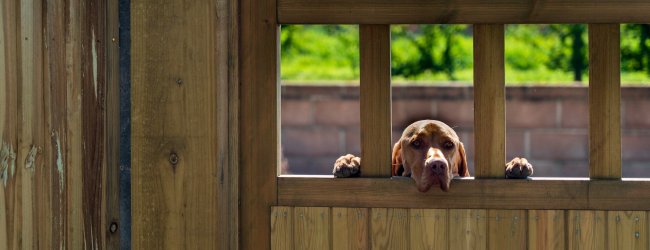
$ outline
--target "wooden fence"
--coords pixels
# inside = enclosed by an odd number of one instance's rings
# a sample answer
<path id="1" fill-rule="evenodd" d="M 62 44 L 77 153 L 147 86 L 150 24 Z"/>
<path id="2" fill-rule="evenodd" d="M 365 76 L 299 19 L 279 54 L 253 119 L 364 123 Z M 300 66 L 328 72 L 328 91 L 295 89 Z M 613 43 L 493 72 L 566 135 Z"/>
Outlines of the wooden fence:
<path id="1" fill-rule="evenodd" d="M 132 192 L 131 246 L 136 249 L 248 249 L 337 247 L 343 245 L 412 247 L 427 244 L 447 245 L 450 249 L 466 247 L 501 248 L 505 235 L 515 248 L 552 242 L 555 246 L 612 248 L 632 244 L 641 249 L 648 247 L 647 212 L 650 208 L 650 181 L 621 179 L 620 148 L 619 22 L 649 22 L 650 4 L 643 0 L 611 1 L 548 1 L 500 0 L 487 3 L 476 0 L 441 1 L 423 0 L 134 0 L 130 1 L 132 49 L 132 190 L 117 190 L 119 140 L 118 55 L 118 4 L 116 0 L 89 1 L 9 0 L 0 2 L 0 206 L 0 249 L 44 249 L 117 248 L 121 231 L 130 229 L 119 224 L 118 192 Z M 390 179 L 390 23 L 474 23 L 476 179 L 454 180 L 451 192 L 417 193 L 410 181 Z M 590 49 L 590 179 L 552 180 L 502 180 L 505 146 L 503 40 L 504 23 L 589 23 Z M 278 177 L 279 123 L 278 41 L 280 23 L 360 23 L 361 73 L 361 122 L 364 177 L 346 180 L 310 177 Z"/>

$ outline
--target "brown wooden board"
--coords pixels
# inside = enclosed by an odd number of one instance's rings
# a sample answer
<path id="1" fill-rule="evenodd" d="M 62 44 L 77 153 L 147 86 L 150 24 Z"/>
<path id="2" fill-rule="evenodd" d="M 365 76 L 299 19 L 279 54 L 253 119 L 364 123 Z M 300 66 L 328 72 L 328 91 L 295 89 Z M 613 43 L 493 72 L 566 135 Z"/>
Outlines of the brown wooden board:
<path id="1" fill-rule="evenodd" d="M 447 209 L 409 209 L 409 223 L 410 249 L 448 249 L 449 239 L 449 218 Z"/>
<path id="2" fill-rule="evenodd" d="M 607 235 L 608 249 L 648 249 L 649 247 L 648 236 L 647 211 L 608 211 L 607 214 L 608 222 Z"/>
<path id="3" fill-rule="evenodd" d="M 526 249 L 527 245 L 527 232 L 528 228 L 527 217 L 527 210 L 496 210 L 492 209 L 488 211 L 488 249 Z"/>
<path id="4" fill-rule="evenodd" d="M 566 223 L 564 210 L 528 210 L 528 249 L 565 249 L 566 247 L 565 243 L 566 233 L 565 227 Z"/>
<path id="5" fill-rule="evenodd" d="M 419 208 L 477 208 L 500 209 L 589 209 L 612 210 L 650 210 L 650 182 L 646 181 L 572 179 L 574 180 L 546 179 L 524 180 L 501 179 L 456 179 L 452 181 L 449 192 L 433 189 L 426 193 L 418 192 L 412 179 L 402 178 L 352 178 L 344 179 L 297 177 L 278 177 L 278 204 L 285 206 L 323 206 L 368 207 Z"/>
<path id="6" fill-rule="evenodd" d="M 618 179 L 622 177 L 621 162 L 621 125 L 620 112 L 621 108 L 620 93 L 620 29 L 619 24 L 589 24 L 589 153 L 590 177 L 598 179 Z"/>
<path id="7" fill-rule="evenodd" d="M 369 210 L 366 208 L 340 208 L 336 207 L 332 209 L 332 249 L 369 249 L 369 215 Z"/>
<path id="8" fill-rule="evenodd" d="M 372 249 L 409 249 L 409 222 L 408 209 L 384 208 L 372 208 L 370 217 L 370 244 Z"/>
<path id="9" fill-rule="evenodd" d="M 294 233 L 293 238 L 293 245 L 294 249 L 315 250 L 329 250 L 332 239 L 330 236 L 331 228 L 330 208 L 326 207 L 294 207 L 294 216 L 293 220 L 294 224 L 293 229 Z"/>
<path id="10" fill-rule="evenodd" d="M 460 249 L 475 250 L 487 249 L 487 239 L 488 235 L 487 226 L 487 211 L 482 209 L 449 209 L 449 243 L 450 249 Z"/>
<path id="11" fill-rule="evenodd" d="M 361 176 L 368 177 L 391 177 L 391 85 L 391 70 L 390 29 L 389 25 L 360 25 L 360 89 L 361 131 L 361 143 L 362 161 Z"/>
<path id="12" fill-rule="evenodd" d="M 294 248 L 293 243 L 293 207 L 273 207 L 271 211 L 271 249 L 275 250 L 292 249 Z"/>
<path id="13" fill-rule="evenodd" d="M 438 23 L 472 23 L 476 24 L 485 23 L 649 23 L 650 19 L 647 14 L 650 10 L 650 4 L 643 0 L 627 0 L 623 2 L 612 0 L 593 1 L 579 0 L 558 0 L 538 1 L 516 0 L 495 0 L 488 2 L 477 0 L 437 1 L 416 0 L 278 0 L 278 21 L 283 24 L 294 23 L 321 23 L 397 24 Z"/>
<path id="14" fill-rule="evenodd" d="M 606 212 L 602 211 L 589 211 L 569 210 L 567 217 L 567 249 L 607 249 L 606 239 L 607 217 Z"/>
<path id="15" fill-rule="evenodd" d="M 505 91 L 504 46 L 504 25 L 499 24 L 481 25 L 474 25 L 474 108 L 475 172 L 476 178 L 505 178 Z"/>

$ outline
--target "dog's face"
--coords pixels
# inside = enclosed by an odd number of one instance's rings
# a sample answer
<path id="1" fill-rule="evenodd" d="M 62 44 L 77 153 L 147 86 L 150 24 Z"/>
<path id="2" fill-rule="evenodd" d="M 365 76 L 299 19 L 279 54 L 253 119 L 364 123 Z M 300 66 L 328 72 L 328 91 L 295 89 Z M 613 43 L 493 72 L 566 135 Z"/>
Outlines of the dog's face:
<path id="1" fill-rule="evenodd" d="M 404 131 L 399 141 L 395 144 L 392 157 L 393 165 L 393 175 L 398 175 L 401 167 L 402 172 L 402 176 L 410 176 L 415 180 L 417 188 L 421 192 L 425 192 L 435 185 L 439 185 L 442 190 L 447 191 L 454 176 L 469 176 L 464 148 L 455 131 L 443 122 L 432 120 L 422 120 L 414 123 L 408 126 Z"/>

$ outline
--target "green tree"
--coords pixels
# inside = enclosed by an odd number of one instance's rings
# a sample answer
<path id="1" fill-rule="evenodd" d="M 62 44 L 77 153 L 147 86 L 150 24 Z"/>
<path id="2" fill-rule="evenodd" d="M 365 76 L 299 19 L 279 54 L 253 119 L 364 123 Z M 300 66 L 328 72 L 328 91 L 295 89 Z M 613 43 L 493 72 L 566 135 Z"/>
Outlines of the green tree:
<path id="1" fill-rule="evenodd" d="M 574 81 L 582 81 L 583 72 L 587 70 L 588 65 L 586 40 L 586 27 L 582 24 L 571 24 L 569 25 L 550 25 L 550 30 L 558 36 L 560 43 L 558 44 L 551 50 L 550 59 L 547 64 L 548 69 L 559 69 L 572 71 L 574 76 Z"/>

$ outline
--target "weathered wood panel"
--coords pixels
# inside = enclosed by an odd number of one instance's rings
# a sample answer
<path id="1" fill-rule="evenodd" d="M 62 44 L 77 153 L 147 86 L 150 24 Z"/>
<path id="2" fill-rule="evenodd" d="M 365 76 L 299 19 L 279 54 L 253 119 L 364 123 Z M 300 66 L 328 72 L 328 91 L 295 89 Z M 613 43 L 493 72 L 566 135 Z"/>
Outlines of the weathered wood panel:
<path id="1" fill-rule="evenodd" d="M 168 0 L 164 1 L 143 1 L 131 2 L 132 24 L 132 125 L 132 218 L 132 241 L 134 249 L 167 248 L 171 249 L 188 248 L 210 249 L 227 246 L 233 243 L 228 227 L 233 226 L 233 220 L 226 216 L 237 216 L 236 212 L 232 210 L 232 196 L 225 196 L 224 188 L 232 188 L 233 180 L 229 170 L 228 145 L 228 84 L 231 74 L 228 58 L 231 42 L 227 32 L 227 23 L 232 20 L 225 14 L 229 10 L 227 1 L 200 1 Z M 268 219 L 270 206 L 266 206 L 264 217 Z M 270 247 L 270 237 L 262 243 Z M 267 176 L 258 172 L 255 176 Z M 265 229 L 267 235 L 271 230 Z"/>
<path id="2" fill-rule="evenodd" d="M 330 245 L 332 239 L 330 235 L 331 230 L 330 219 L 330 208 L 324 207 L 296 207 L 294 210 L 294 230 L 293 243 L 294 249 L 317 250 L 321 249 L 326 250 L 330 249 Z"/>
<path id="3" fill-rule="evenodd" d="M 565 223 L 565 210 L 528 210 L 528 249 L 566 249 L 565 240 L 566 236 Z"/>
<path id="4" fill-rule="evenodd" d="M 648 249 L 649 245 L 648 239 L 648 235 L 647 212 L 643 211 L 608 211 L 607 214 L 608 222 L 607 235 L 608 249 Z"/>
<path id="5" fill-rule="evenodd" d="M 372 208 L 371 211 L 370 226 L 371 230 L 371 240 L 370 244 L 372 249 L 409 249 L 409 223 L 408 209 L 382 208 Z"/>
<path id="6" fill-rule="evenodd" d="M 449 209 L 449 243 L 450 249 L 477 249 L 475 250 L 487 249 L 487 240 L 488 235 L 487 226 L 488 225 L 487 210 L 479 209 L 474 210 L 470 209 Z"/>
<path id="7" fill-rule="evenodd" d="M 589 35 L 589 155 L 590 177 L 598 179 L 618 179 L 622 177 L 621 160 L 621 127 L 620 112 L 621 108 L 620 93 L 620 24 L 589 24 Z"/>
<path id="8" fill-rule="evenodd" d="M 607 216 L 604 211 L 585 211 L 571 210 L 568 211 L 567 236 L 567 245 L 568 249 L 607 249 L 606 239 Z"/>
<path id="9" fill-rule="evenodd" d="M 391 64 L 390 31 L 389 25 L 360 25 L 360 93 L 361 127 L 361 145 L 362 161 L 361 176 L 368 177 L 391 177 L 391 85 Z"/>
<path id="10" fill-rule="evenodd" d="M 367 208 L 333 208 L 332 213 L 332 249 L 369 249 L 369 216 Z"/>
<path id="11" fill-rule="evenodd" d="M 448 249 L 449 229 L 449 223 L 448 210 L 444 209 L 409 209 L 409 221 L 410 231 L 409 235 L 410 249 L 423 249 L 421 250 L 430 249 Z"/>
<path id="12" fill-rule="evenodd" d="M 421 208 L 477 208 L 510 209 L 590 209 L 613 210 L 650 210 L 650 182 L 646 181 L 607 180 L 569 179 L 565 180 L 544 178 L 529 180 L 497 179 L 478 179 L 466 178 L 452 180 L 450 191 L 432 190 L 426 193 L 418 192 L 411 178 L 342 178 L 278 177 L 278 204 L 288 206 L 321 206 L 366 207 Z M 537 192 L 530 192 L 530 190 L 544 190 Z"/>
<path id="13" fill-rule="evenodd" d="M 239 121 L 240 127 L 238 133 L 239 159 L 239 178 L 240 184 L 239 195 L 240 199 L 239 222 L 239 247 L 244 250 L 262 250 L 270 248 L 271 236 L 268 227 L 260 227 L 260 222 L 269 221 L 269 208 L 277 203 L 277 186 L 276 177 L 279 171 L 279 115 L 279 54 L 279 28 L 277 21 L 276 0 L 243 0 L 238 3 L 240 7 L 239 32 L 240 37 L 239 50 L 239 90 L 238 99 Z"/>
<path id="14" fill-rule="evenodd" d="M 478 0 L 458 0 L 453 2 L 443 1 L 410 0 L 278 0 L 278 14 L 280 23 L 326 23 L 397 24 L 436 23 L 649 23 L 650 19 L 647 15 L 650 10 L 650 4 L 643 0 L 629 0 L 622 2 L 611 0 L 602 1 L 566 0 L 535 1 L 519 0 L 500 0 L 487 2 Z"/>
<path id="15" fill-rule="evenodd" d="M 475 164 L 476 178 L 504 178 L 505 150 L 505 86 L 504 41 L 504 24 L 487 24 L 474 25 L 474 108 Z"/>
<path id="16" fill-rule="evenodd" d="M 527 210 L 489 210 L 488 213 L 489 220 L 488 221 L 488 249 L 526 249 L 527 245 L 527 233 L 528 229 L 527 216 Z"/>
<path id="17" fill-rule="evenodd" d="M 279 250 L 288 249 L 294 249 L 293 240 L 293 207 L 273 207 L 271 211 L 271 249 Z"/>

